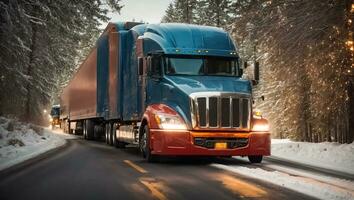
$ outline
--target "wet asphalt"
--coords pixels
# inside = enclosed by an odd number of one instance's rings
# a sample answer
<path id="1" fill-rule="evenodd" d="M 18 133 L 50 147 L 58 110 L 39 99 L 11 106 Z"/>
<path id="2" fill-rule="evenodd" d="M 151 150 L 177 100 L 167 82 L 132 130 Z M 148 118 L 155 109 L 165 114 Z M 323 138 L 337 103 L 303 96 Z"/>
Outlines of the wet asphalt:
<path id="1" fill-rule="evenodd" d="M 119 149 L 109 146 L 102 142 L 73 139 L 63 148 L 44 155 L 40 158 L 27 162 L 25 166 L 15 167 L 0 174 L 0 200 L 15 199 L 29 199 L 33 200 L 48 199 L 102 199 L 106 200 L 113 199 L 145 199 L 206 199 L 210 200 L 216 199 L 313 199 L 312 197 L 265 182 L 247 177 L 210 166 L 210 164 L 215 162 L 230 165 L 240 165 L 254 168 L 262 165 L 252 165 L 246 162 L 233 159 L 227 159 L 177 158 L 166 158 L 157 163 L 147 163 L 135 148 L 130 147 Z"/>

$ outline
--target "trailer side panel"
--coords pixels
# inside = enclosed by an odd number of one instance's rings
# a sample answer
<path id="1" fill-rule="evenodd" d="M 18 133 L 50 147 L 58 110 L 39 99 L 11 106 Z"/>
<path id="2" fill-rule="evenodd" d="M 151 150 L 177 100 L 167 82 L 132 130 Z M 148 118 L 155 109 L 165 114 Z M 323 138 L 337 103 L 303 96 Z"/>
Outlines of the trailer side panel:
<path id="1" fill-rule="evenodd" d="M 108 76 L 109 52 L 108 35 L 104 33 L 99 39 L 97 43 L 97 97 L 97 116 L 100 117 L 106 118 L 108 113 Z"/>
<path id="2" fill-rule="evenodd" d="M 95 47 L 90 53 L 87 58 L 80 67 L 78 71 L 75 76 L 69 84 L 68 86 L 70 98 L 69 99 L 69 112 L 70 120 L 74 120 L 97 117 L 97 92 L 96 94 L 97 88 L 97 66 L 96 68 L 97 60 L 97 50 Z"/>
<path id="3" fill-rule="evenodd" d="M 108 102 L 109 100 L 108 107 L 109 105 L 108 111 L 109 109 L 108 118 L 111 119 L 115 119 L 119 118 L 118 113 L 119 97 L 118 98 L 119 92 L 119 86 L 118 81 L 119 73 L 118 75 L 119 64 L 118 66 L 119 60 L 119 53 L 120 53 L 118 48 L 119 44 L 118 42 L 119 40 L 119 33 L 117 32 L 113 32 L 109 33 L 109 89 L 108 93 L 109 95 Z"/>

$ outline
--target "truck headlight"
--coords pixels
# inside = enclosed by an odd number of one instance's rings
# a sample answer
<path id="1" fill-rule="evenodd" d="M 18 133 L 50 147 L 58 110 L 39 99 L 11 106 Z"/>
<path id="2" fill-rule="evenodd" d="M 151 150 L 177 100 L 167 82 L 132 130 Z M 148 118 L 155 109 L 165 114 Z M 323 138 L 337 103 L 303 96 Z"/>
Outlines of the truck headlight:
<path id="1" fill-rule="evenodd" d="M 263 118 L 259 119 L 255 119 L 253 120 L 253 124 L 252 131 L 259 132 L 268 132 L 269 130 L 269 124 L 267 120 Z"/>
<path id="2" fill-rule="evenodd" d="M 187 128 L 187 127 L 184 121 L 177 115 L 173 115 L 162 113 L 157 113 L 159 114 L 155 114 L 155 119 L 159 128 L 163 129 L 180 130 L 186 130 Z"/>

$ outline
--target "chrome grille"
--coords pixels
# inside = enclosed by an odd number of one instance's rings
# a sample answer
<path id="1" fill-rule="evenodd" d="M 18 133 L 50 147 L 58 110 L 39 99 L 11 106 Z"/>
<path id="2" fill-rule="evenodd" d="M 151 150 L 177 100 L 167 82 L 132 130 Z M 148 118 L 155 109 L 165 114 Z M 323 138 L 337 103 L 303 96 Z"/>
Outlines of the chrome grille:
<path id="1" fill-rule="evenodd" d="M 191 94 L 191 104 L 192 112 L 191 110 L 193 128 L 207 129 L 220 128 L 228 128 L 245 129 L 249 129 L 249 127 L 251 108 L 250 95 L 247 94 L 233 93 L 207 92 L 201 93 L 195 93 Z"/>
<path id="2" fill-rule="evenodd" d="M 198 98 L 197 101 L 197 105 L 200 105 L 198 106 L 199 120 L 199 125 L 201 126 L 205 126 L 207 125 L 206 118 L 207 117 L 206 110 L 207 106 L 206 108 L 206 99 L 205 97 L 203 98 Z"/>

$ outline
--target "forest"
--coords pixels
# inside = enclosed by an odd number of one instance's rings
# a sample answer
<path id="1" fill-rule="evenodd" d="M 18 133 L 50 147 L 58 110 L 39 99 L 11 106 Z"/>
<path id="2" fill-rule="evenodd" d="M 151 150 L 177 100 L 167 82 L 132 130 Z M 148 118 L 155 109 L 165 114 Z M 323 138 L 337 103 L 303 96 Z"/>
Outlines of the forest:
<path id="1" fill-rule="evenodd" d="M 94 45 L 97 38 L 102 30 L 99 28 L 102 23 L 107 23 L 109 19 L 106 15 L 110 11 L 120 12 L 121 7 L 120 0 L 107 0 L 103 1 L 99 0 L 62 0 L 58 1 L 46 0 L 6 0 L 0 2 L 0 69 L 1 73 L 0 78 L 0 115 L 17 118 L 22 121 L 40 124 L 44 124 L 48 121 L 47 116 L 42 112 L 49 109 L 53 103 L 58 103 L 58 97 L 62 89 L 70 79 L 82 61 Z"/>
<path id="2" fill-rule="evenodd" d="M 248 62 L 249 66 L 245 71 L 246 75 L 252 71 L 253 63 L 259 62 L 261 71 L 260 83 L 254 88 L 254 107 L 262 112 L 263 116 L 269 120 L 273 137 L 280 138 L 290 138 L 301 141 L 318 142 L 324 141 L 346 143 L 352 142 L 354 138 L 354 110 L 353 18 L 354 6 L 352 0 L 237 0 L 174 0 L 167 8 L 161 22 L 166 23 L 187 23 L 220 27 L 228 31 L 237 45 L 242 60 Z M 125 7 L 119 0 L 63 0 L 59 1 L 43 0 L 6 0 L 0 2 L 0 115 L 12 117 L 25 121 L 39 124 L 43 123 L 43 110 L 49 108 L 53 103 L 57 103 L 60 92 L 70 79 L 81 62 L 91 49 L 100 33 L 100 24 L 110 21 L 106 15 L 108 11 L 118 12 Z"/>

